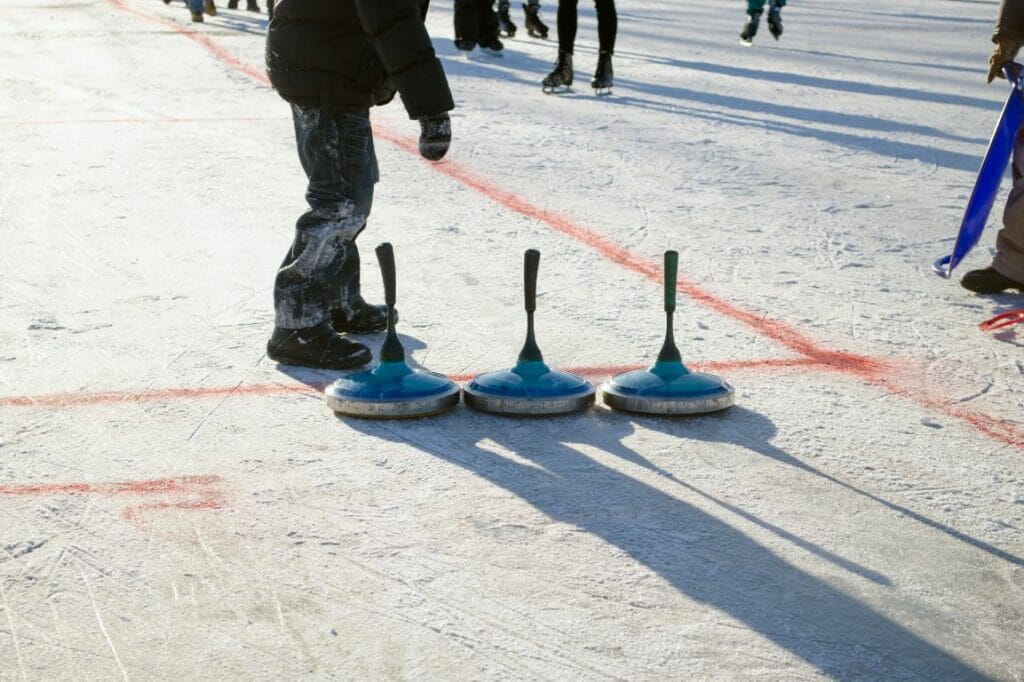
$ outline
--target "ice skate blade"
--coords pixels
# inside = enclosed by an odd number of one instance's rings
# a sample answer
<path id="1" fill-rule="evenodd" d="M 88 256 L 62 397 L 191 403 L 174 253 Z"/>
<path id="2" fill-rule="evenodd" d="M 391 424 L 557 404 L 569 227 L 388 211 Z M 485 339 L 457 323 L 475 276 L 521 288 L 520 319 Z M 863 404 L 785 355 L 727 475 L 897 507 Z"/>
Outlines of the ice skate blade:
<path id="1" fill-rule="evenodd" d="M 544 93 L 549 95 L 554 94 L 565 94 L 571 92 L 572 89 L 571 86 L 567 86 L 563 85 L 559 86 L 542 86 L 542 90 Z"/>
<path id="2" fill-rule="evenodd" d="M 534 31 L 528 31 L 529 37 L 545 40 L 547 39 L 548 35 L 547 33 L 541 33 Z"/>
<path id="3" fill-rule="evenodd" d="M 480 46 L 479 49 L 480 53 L 495 58 L 503 58 L 504 54 L 502 50 L 495 50 L 491 48 Z"/>
<path id="4" fill-rule="evenodd" d="M 711 413 L 724 410 L 732 406 L 735 402 L 733 390 L 725 395 L 713 398 L 685 398 L 681 399 L 653 398 L 622 395 L 606 385 L 602 389 L 602 400 L 608 406 L 617 410 L 641 414 L 660 415 L 691 415 Z"/>
<path id="5" fill-rule="evenodd" d="M 594 403 L 596 390 L 592 387 L 584 394 L 569 397 L 547 398 L 519 398 L 488 395 L 466 387 L 464 393 L 466 405 L 476 410 L 499 415 L 528 417 L 533 416 L 552 416 L 577 412 L 585 410 Z"/>
<path id="6" fill-rule="evenodd" d="M 600 87 L 594 87 L 593 89 L 596 96 L 601 97 L 608 97 L 612 95 L 612 87 L 606 87 L 608 88 Z"/>
<path id="7" fill-rule="evenodd" d="M 325 389 L 325 397 L 328 407 L 337 414 L 370 419 L 404 419 L 429 416 L 445 412 L 453 408 L 459 403 L 460 389 L 455 384 L 443 394 L 411 400 L 397 401 L 377 400 L 347 396 L 339 392 L 332 392 L 333 385 Z"/>
<path id="8" fill-rule="evenodd" d="M 746 47 L 751 47 L 752 45 L 752 40 L 745 40 L 741 38 L 740 43 L 742 45 Z"/>

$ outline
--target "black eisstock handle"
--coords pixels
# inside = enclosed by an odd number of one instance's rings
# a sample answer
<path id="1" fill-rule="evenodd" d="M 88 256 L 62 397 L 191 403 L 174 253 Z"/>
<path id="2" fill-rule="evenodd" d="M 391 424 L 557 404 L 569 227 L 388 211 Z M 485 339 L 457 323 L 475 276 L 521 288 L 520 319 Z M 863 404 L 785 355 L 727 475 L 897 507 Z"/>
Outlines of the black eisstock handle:
<path id="1" fill-rule="evenodd" d="M 532 362 L 543 361 L 543 356 L 535 341 L 534 324 L 534 314 L 536 307 L 537 276 L 539 268 L 540 252 L 534 249 L 530 249 L 525 252 L 524 261 L 524 279 L 525 309 L 527 313 L 527 336 L 519 357 L 519 362 Z"/>
<path id="2" fill-rule="evenodd" d="M 530 249 L 525 252 L 524 261 L 524 278 L 525 308 L 526 312 L 531 313 L 535 312 L 536 306 L 537 277 L 539 268 L 540 252 L 534 249 Z"/>
<path id="3" fill-rule="evenodd" d="M 405 358 L 404 350 L 395 330 L 394 307 L 396 300 L 396 269 L 393 246 L 389 243 L 381 243 L 375 250 L 382 275 L 387 309 L 387 331 L 385 340 L 380 349 L 380 361 L 385 362 L 402 362 Z"/>
<path id="4" fill-rule="evenodd" d="M 385 242 L 376 247 L 376 253 L 383 279 L 386 306 L 393 307 L 396 302 L 396 271 L 393 247 L 390 243 Z"/>
<path id="5" fill-rule="evenodd" d="M 664 295 L 665 311 L 670 313 L 675 312 L 676 302 L 677 282 L 678 260 L 678 252 L 673 250 L 665 251 L 664 258 Z"/>
<path id="6" fill-rule="evenodd" d="M 677 277 L 678 263 L 678 252 L 669 249 L 664 255 L 664 304 L 666 316 L 666 331 L 663 345 L 658 357 L 658 363 L 681 363 L 681 356 L 674 341 L 673 318 L 676 306 Z"/>

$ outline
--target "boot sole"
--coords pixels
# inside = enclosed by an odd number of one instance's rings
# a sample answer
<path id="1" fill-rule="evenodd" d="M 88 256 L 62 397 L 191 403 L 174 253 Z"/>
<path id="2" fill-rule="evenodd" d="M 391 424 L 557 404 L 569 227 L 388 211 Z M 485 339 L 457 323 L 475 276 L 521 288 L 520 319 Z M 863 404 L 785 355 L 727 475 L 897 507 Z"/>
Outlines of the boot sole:
<path id="1" fill-rule="evenodd" d="M 372 359 L 372 353 L 369 351 L 362 351 L 346 358 L 327 363 L 318 363 L 305 359 L 296 358 L 274 352 L 267 348 L 267 354 L 268 358 L 283 365 L 296 366 L 315 369 L 320 369 L 341 370 L 358 368 L 368 364 Z"/>

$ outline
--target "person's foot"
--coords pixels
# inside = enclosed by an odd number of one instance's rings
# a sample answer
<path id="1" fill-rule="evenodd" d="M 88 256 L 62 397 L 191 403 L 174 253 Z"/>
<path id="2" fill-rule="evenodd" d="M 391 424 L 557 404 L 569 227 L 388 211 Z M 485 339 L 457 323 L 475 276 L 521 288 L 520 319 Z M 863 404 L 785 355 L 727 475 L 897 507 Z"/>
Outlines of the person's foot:
<path id="1" fill-rule="evenodd" d="M 247 0 L 247 4 L 246 9 L 248 11 L 260 13 L 260 8 L 255 0 Z"/>
<path id="2" fill-rule="evenodd" d="M 340 309 L 332 309 L 331 314 L 331 325 L 337 333 L 369 333 L 382 331 L 387 328 L 387 308 L 383 305 L 372 305 L 359 298 L 355 305 L 347 312 Z M 395 314 L 395 322 L 398 322 L 398 313 L 396 309 Z"/>
<path id="3" fill-rule="evenodd" d="M 756 34 L 758 29 L 761 12 L 753 12 L 749 17 L 740 35 L 741 41 L 746 44 L 751 44 L 753 38 Z"/>
<path id="4" fill-rule="evenodd" d="M 542 80 L 542 89 L 548 93 L 559 91 L 572 85 L 574 73 L 573 72 L 572 53 L 560 50 L 558 56 L 557 60 L 551 73 Z"/>
<path id="5" fill-rule="evenodd" d="M 372 352 L 364 345 L 345 338 L 336 333 L 329 322 L 325 321 L 315 326 L 304 329 L 292 330 L 275 327 L 267 346 L 267 354 L 269 358 L 282 364 L 303 366 L 320 369 L 350 369 L 367 364 L 372 358 Z"/>
<path id="6" fill-rule="evenodd" d="M 211 16 L 216 16 L 217 12 L 216 7 L 213 0 L 204 0 L 204 9 L 206 13 Z"/>
<path id="7" fill-rule="evenodd" d="M 482 52 L 489 55 L 499 57 L 503 56 L 503 44 L 498 37 L 494 37 L 493 39 L 479 42 L 479 46 Z"/>
<path id="8" fill-rule="evenodd" d="M 475 41 L 464 39 L 456 39 L 454 42 L 456 48 L 461 51 L 466 52 L 470 52 L 475 49 L 476 45 Z"/>
<path id="9" fill-rule="evenodd" d="M 540 8 L 539 4 L 523 4 L 525 16 L 525 26 L 530 36 L 536 38 L 546 39 L 548 35 L 549 29 L 541 20 L 539 12 Z"/>
<path id="10" fill-rule="evenodd" d="M 773 37 L 778 40 L 783 33 L 783 27 L 781 17 L 780 8 L 777 6 L 773 6 L 769 11 L 767 19 L 769 30 Z"/>
<path id="11" fill-rule="evenodd" d="M 1002 293 L 1009 289 L 1015 289 L 1024 294 L 1024 283 L 1013 280 L 1003 275 L 991 267 L 970 271 L 961 280 L 961 286 L 976 293 L 983 294 L 997 294 Z"/>
<path id="12" fill-rule="evenodd" d="M 508 7 L 501 7 L 498 12 L 499 32 L 507 38 L 513 38 L 516 34 L 517 28 L 513 21 L 511 20 Z"/>
<path id="13" fill-rule="evenodd" d="M 191 11 L 191 18 L 192 22 L 198 23 L 202 23 L 204 20 L 202 12 Z"/>
<path id="14" fill-rule="evenodd" d="M 227 6 L 227 9 L 234 10 L 238 8 L 238 0 L 228 0 Z"/>

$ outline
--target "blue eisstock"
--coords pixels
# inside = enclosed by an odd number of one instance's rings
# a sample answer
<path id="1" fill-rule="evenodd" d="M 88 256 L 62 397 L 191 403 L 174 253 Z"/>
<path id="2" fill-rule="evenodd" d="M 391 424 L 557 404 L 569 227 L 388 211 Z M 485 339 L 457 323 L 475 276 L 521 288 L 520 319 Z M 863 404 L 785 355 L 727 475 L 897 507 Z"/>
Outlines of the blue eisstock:
<path id="1" fill-rule="evenodd" d="M 984 157 L 961 224 L 952 253 L 933 262 L 933 270 L 940 276 L 949 279 L 953 270 L 977 244 L 981 237 L 997 195 L 1001 181 L 1010 160 L 1014 139 L 1024 119 L 1024 67 L 1016 63 L 1009 63 L 1003 70 L 1012 87 L 993 133 Z"/>

